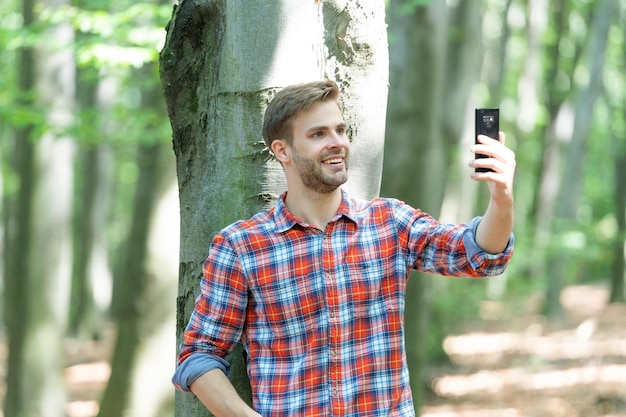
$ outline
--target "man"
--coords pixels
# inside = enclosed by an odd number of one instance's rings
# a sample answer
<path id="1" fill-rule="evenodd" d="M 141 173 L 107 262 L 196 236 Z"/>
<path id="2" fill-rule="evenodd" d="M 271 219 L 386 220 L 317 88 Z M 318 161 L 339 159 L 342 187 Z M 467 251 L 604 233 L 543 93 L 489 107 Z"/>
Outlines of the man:
<path id="1" fill-rule="evenodd" d="M 490 202 L 485 215 L 474 219 L 467 225 L 441 225 L 427 214 L 394 199 L 377 198 L 371 201 L 353 200 L 341 187 L 347 179 L 350 150 L 337 84 L 328 80 L 289 86 L 278 92 L 266 110 L 263 129 L 264 140 L 285 171 L 288 187 L 274 208 L 228 226 L 214 237 L 204 266 L 201 293 L 185 333 L 173 382 L 181 391 L 192 391 L 215 416 L 414 416 L 404 344 L 404 294 L 411 268 L 444 275 L 477 277 L 501 274 L 512 254 L 514 152 L 505 147 L 503 133 L 498 142 L 481 136 L 471 150 L 489 157 L 470 161 L 470 167 L 490 168 L 494 172 L 472 173 L 474 180 L 489 182 Z M 227 377 L 229 367 L 225 357 L 240 339 L 247 351 L 247 367 L 253 394 L 253 410 L 240 399 Z"/>

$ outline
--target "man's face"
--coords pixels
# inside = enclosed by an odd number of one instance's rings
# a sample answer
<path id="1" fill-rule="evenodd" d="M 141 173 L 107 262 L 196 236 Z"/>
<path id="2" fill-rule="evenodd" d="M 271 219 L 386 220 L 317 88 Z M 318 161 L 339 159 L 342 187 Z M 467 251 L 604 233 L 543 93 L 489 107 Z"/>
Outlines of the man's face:
<path id="1" fill-rule="evenodd" d="M 292 160 L 295 168 L 299 175 L 303 185 L 313 191 L 320 193 L 330 193 L 347 181 L 348 160 L 350 143 L 346 133 L 346 124 L 337 103 L 333 101 L 325 101 L 316 104 L 306 111 L 301 112 L 295 117 L 293 125 Z"/>

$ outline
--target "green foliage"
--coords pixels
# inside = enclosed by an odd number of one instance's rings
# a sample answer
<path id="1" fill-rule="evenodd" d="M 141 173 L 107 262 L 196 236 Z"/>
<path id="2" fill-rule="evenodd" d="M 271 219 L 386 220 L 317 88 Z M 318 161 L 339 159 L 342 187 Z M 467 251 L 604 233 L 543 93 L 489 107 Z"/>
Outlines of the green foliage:
<path id="1" fill-rule="evenodd" d="M 105 78 L 117 92 L 107 111 L 100 108 L 79 108 L 75 114 L 74 121 L 66 130 L 55 132 L 59 135 L 67 134 L 85 143 L 131 143 L 170 139 L 169 126 L 160 96 L 156 108 L 153 98 L 143 98 L 141 91 L 160 89 L 157 67 L 158 54 L 165 37 L 164 27 L 171 15 L 171 5 L 158 5 L 144 2 L 130 3 L 113 0 L 107 9 L 87 9 L 67 5 L 40 10 L 37 22 L 29 27 L 22 27 L 21 15 L 8 11 L 0 11 L 0 46 L 3 68 L 13 69 L 17 67 L 17 53 L 24 48 L 49 49 L 71 49 L 74 54 L 82 84 L 97 86 Z M 37 98 L 34 92 L 17 90 L 16 70 L 8 70 L 0 78 L 0 123 L 13 128 L 36 127 L 32 136 L 36 138 L 49 129 L 46 119 L 46 110 L 37 106 Z M 49 35 L 51 29 L 69 23 L 74 27 L 74 35 L 71 40 Z M 137 70 L 150 66 L 149 75 L 143 70 L 142 77 L 138 77 Z M 106 123 L 111 128 L 105 129 L 101 127 Z"/>

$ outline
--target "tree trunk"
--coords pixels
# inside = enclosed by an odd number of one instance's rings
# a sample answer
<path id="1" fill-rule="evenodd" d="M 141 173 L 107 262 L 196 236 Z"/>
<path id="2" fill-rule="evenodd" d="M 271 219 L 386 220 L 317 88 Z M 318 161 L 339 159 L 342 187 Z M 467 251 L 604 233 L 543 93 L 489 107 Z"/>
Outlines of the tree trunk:
<path id="1" fill-rule="evenodd" d="M 123 253 L 123 259 L 120 273 L 115 277 L 113 313 L 118 331 L 112 363 L 112 373 L 102 400 L 98 417 L 149 417 L 172 416 L 173 390 L 169 382 L 173 369 L 173 362 L 155 367 L 154 363 L 168 363 L 163 354 L 171 358 L 174 352 L 174 336 L 166 331 L 168 325 L 174 326 L 175 306 L 164 301 L 175 293 L 178 258 L 176 252 L 178 245 L 178 214 L 171 207 L 177 205 L 176 196 L 171 194 L 171 188 L 175 182 L 174 159 L 168 143 L 157 137 L 150 142 L 138 144 L 137 159 L 139 174 L 136 186 L 130 232 Z M 157 87 L 142 90 L 141 101 L 144 108 L 150 107 L 152 112 L 165 115 L 165 108 L 161 92 Z M 152 75 L 155 68 L 154 64 L 147 64 L 135 73 L 138 78 L 146 79 Z M 164 213 L 169 214 L 170 218 L 164 217 Z"/>
<path id="2" fill-rule="evenodd" d="M 387 134 L 383 175 L 383 194 L 399 198 L 437 217 L 441 214 L 446 185 L 450 186 L 448 192 L 459 188 L 460 165 L 466 166 L 466 158 L 457 164 L 452 155 L 454 149 L 458 146 L 469 119 L 474 114 L 468 110 L 468 99 L 481 67 L 480 38 L 480 2 L 462 0 L 453 7 L 441 2 L 432 2 L 427 6 L 406 11 L 406 2 L 391 0 L 389 7 L 390 57 L 390 90 L 387 114 Z M 427 343 L 430 319 L 431 275 L 412 273 L 407 289 L 407 307 L 405 315 L 406 334 L 405 339 L 416 415 L 420 414 L 424 392 L 423 372 L 427 359 Z M 453 178 L 457 180 L 454 186 L 447 181 Z"/>
<path id="3" fill-rule="evenodd" d="M 448 24 L 449 30 L 443 98 L 444 102 L 442 114 L 443 136 L 449 159 L 444 200 L 441 205 L 441 220 L 448 222 L 462 222 L 473 216 L 476 211 L 474 202 L 477 198 L 478 185 L 467 174 L 467 161 L 471 154 L 467 153 L 455 158 L 450 157 L 453 149 L 458 149 L 459 144 L 467 149 L 473 141 L 474 119 L 474 108 L 479 104 L 468 105 L 477 80 L 480 76 L 484 56 L 490 56 L 492 61 L 505 63 L 505 58 L 483 53 L 481 1 L 462 0 L 454 8 L 448 6 L 449 15 Z M 500 71 L 495 65 L 490 67 L 497 79 Z M 498 101 L 493 101 L 495 107 Z"/>
<path id="4" fill-rule="evenodd" d="M 609 32 L 618 4 L 616 0 L 602 0 L 597 3 L 589 41 L 586 49 L 589 68 L 589 82 L 581 92 L 576 102 L 573 134 L 568 150 L 564 176 L 568 181 L 561 181 L 557 202 L 555 223 L 553 227 L 556 236 L 567 239 L 567 234 L 575 222 L 582 184 L 586 146 L 589 136 L 595 101 L 602 89 L 602 75 Z M 571 256 L 567 249 L 567 242 L 563 242 L 565 247 L 549 264 L 549 275 L 544 312 L 550 316 L 558 316 L 561 312 L 560 295 L 566 273 L 566 265 Z"/>
<path id="5" fill-rule="evenodd" d="M 23 180 L 14 208 L 25 211 L 11 213 L 17 223 L 11 224 L 11 238 L 17 246 L 9 251 L 10 260 L 6 276 L 10 307 L 18 307 L 7 315 L 10 343 L 8 385 L 5 409 L 7 416 L 59 417 L 64 415 L 65 393 L 63 376 L 64 362 L 63 342 L 67 325 L 67 311 L 71 270 L 71 221 L 74 141 L 60 133 L 70 124 L 74 96 L 74 63 L 71 50 L 37 50 L 36 60 L 27 49 L 22 54 L 21 87 L 29 93 L 36 87 L 39 105 L 47 110 L 46 117 L 47 130 L 35 143 L 30 129 L 18 132 L 16 150 Z M 48 29 L 46 36 L 67 44 L 72 41 L 72 30 L 69 24 L 61 23 Z M 24 1 L 24 24 L 34 23 L 33 3 Z"/>
<path id="6" fill-rule="evenodd" d="M 19 187 L 15 190 L 7 190 L 4 199 L 4 221 L 5 225 L 4 244 L 4 316 L 8 341 L 8 352 L 6 383 L 7 388 L 4 400 L 4 416 L 23 416 L 28 402 L 28 389 L 23 377 L 26 373 L 26 359 L 25 354 L 26 334 L 23 322 L 27 315 L 29 305 L 23 301 L 28 300 L 28 278 L 31 274 L 27 255 L 32 237 L 32 198 L 34 183 L 34 147 L 31 138 L 34 126 L 28 125 L 17 129 L 14 133 L 14 144 L 12 152 L 11 169 L 19 175 Z M 29 97 L 35 85 L 34 51 L 29 48 L 22 48 L 18 54 L 18 77 L 19 89 L 22 97 Z M 25 0 L 22 4 L 23 25 L 28 26 L 34 22 L 33 9 L 33 1 Z M 32 99 L 19 104 L 32 106 Z"/>
<path id="7" fill-rule="evenodd" d="M 81 244 L 74 246 L 74 264 L 70 310 L 70 333 L 81 340 L 97 339 L 101 337 L 104 314 L 110 305 L 112 278 L 108 260 L 108 253 L 105 233 L 109 212 L 109 199 L 111 191 L 110 168 L 112 161 L 110 151 L 106 145 L 99 143 L 91 143 L 90 138 L 81 138 L 81 146 L 78 153 L 78 170 L 82 174 L 76 181 L 76 216 L 74 239 Z M 79 103 L 85 112 L 92 110 L 98 106 L 95 88 L 78 84 L 79 90 L 88 90 L 78 94 Z M 100 125 L 97 120 L 91 120 L 96 127 Z"/>
<path id="8" fill-rule="evenodd" d="M 419 7 L 410 13 L 401 12 L 405 2 L 401 0 L 391 0 L 389 6 L 390 54 L 390 85 L 387 121 L 386 142 L 382 194 L 399 198 L 434 215 L 439 215 L 446 183 L 448 160 L 440 122 L 443 100 L 447 32 L 445 2 L 431 2 L 429 6 Z M 428 333 L 430 280 L 426 274 L 413 273 L 409 279 L 406 296 L 405 329 L 405 341 L 416 415 L 420 415 L 424 392 L 423 375 L 426 359 L 425 341 Z"/>
<path id="9" fill-rule="evenodd" d="M 342 89 L 345 103 L 344 115 L 351 128 L 353 147 L 348 188 L 359 197 L 371 197 L 377 195 L 380 182 L 387 87 L 387 51 L 383 1 L 315 1 L 285 0 L 273 2 L 182 0 L 176 8 L 169 26 L 165 47 L 161 53 L 161 76 L 172 126 L 177 165 L 181 218 L 181 234 L 177 328 L 177 341 L 180 341 L 198 293 L 202 265 L 213 235 L 228 224 L 267 208 L 286 187 L 282 168 L 270 156 L 261 139 L 260 128 L 265 107 L 277 89 L 293 83 L 328 78 L 336 80 Z M 240 349 L 228 357 L 233 365 L 233 383 L 244 398 L 250 401 L 250 389 Z M 176 393 L 176 416 L 201 416 L 209 414 L 193 396 Z"/>
<path id="10" fill-rule="evenodd" d="M 610 303 L 617 303 L 625 301 L 624 286 L 624 282 L 626 270 L 625 249 L 626 233 L 626 142 L 622 139 L 619 152 L 616 152 L 614 159 L 615 169 L 615 183 L 614 200 L 617 229 L 613 244 L 613 252 L 611 272 Z"/>
<path id="11" fill-rule="evenodd" d="M 552 237 L 551 230 L 551 224 L 554 217 L 554 209 L 561 177 L 562 144 L 566 139 L 566 134 L 562 128 L 558 129 L 561 119 L 566 120 L 570 117 L 568 96 L 559 92 L 555 83 L 548 83 L 544 86 L 546 91 L 543 99 L 548 115 L 548 122 L 541 136 L 541 143 L 539 147 L 541 154 L 533 179 L 536 183 L 533 204 L 528 221 L 533 229 L 531 253 L 530 257 L 533 261 L 528 265 L 526 275 L 532 277 L 541 277 L 546 273 L 547 251 Z M 549 26 L 554 27 L 555 33 L 553 42 L 545 47 L 551 64 L 543 76 L 544 79 L 554 80 L 559 73 L 568 74 L 573 71 L 565 68 L 559 49 L 560 40 L 567 36 L 567 26 L 568 12 L 565 1 L 559 0 L 551 4 L 550 22 Z M 522 142 L 520 151 L 526 146 Z"/>

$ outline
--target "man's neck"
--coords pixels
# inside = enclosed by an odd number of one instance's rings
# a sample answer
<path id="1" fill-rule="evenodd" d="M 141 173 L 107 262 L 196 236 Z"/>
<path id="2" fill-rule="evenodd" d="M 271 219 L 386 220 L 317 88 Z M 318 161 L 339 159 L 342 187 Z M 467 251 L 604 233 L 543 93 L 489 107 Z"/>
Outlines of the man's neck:
<path id="1" fill-rule="evenodd" d="M 337 212 L 342 200 L 341 188 L 338 188 L 331 193 L 317 193 L 309 190 L 305 190 L 298 192 L 288 190 L 285 202 L 288 209 L 295 215 L 304 222 L 315 226 L 323 231 L 330 220 Z"/>

